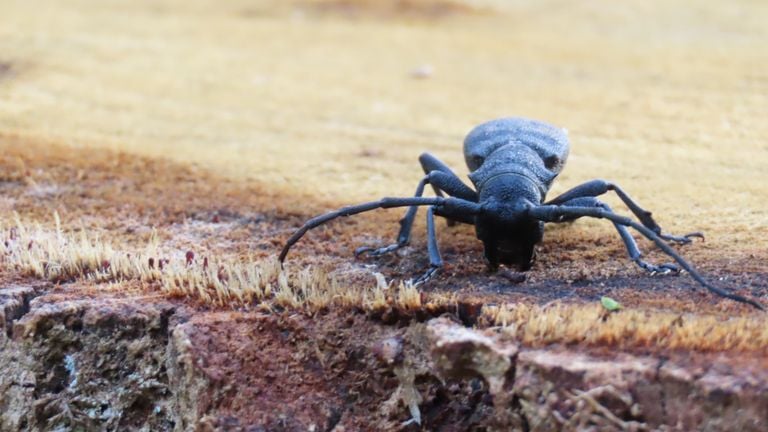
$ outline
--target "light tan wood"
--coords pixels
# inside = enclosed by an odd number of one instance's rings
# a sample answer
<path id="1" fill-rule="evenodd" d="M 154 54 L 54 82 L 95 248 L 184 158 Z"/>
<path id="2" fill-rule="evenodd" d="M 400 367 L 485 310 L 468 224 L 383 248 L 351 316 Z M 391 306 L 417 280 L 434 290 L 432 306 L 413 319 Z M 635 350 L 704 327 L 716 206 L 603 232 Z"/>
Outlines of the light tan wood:
<path id="1" fill-rule="evenodd" d="M 768 4 L 759 1 L 721 2 L 590 1 L 566 6 L 560 2 L 411 0 L 394 6 L 384 0 L 284 2 L 260 1 L 37 1 L 7 0 L 0 8 L 0 132 L 76 146 L 113 149 L 200 165 L 235 179 L 250 179 L 283 192 L 286 202 L 310 195 L 333 205 L 411 193 L 420 174 L 416 156 L 427 149 L 465 174 L 460 147 L 464 134 L 477 123 L 500 116 L 519 115 L 546 120 L 569 129 L 573 147 L 570 160 L 552 193 L 597 176 L 620 184 L 672 232 L 702 230 L 719 243 L 764 247 L 768 238 L 768 51 Z M 610 227 L 597 221 L 584 223 L 608 231 Z"/>

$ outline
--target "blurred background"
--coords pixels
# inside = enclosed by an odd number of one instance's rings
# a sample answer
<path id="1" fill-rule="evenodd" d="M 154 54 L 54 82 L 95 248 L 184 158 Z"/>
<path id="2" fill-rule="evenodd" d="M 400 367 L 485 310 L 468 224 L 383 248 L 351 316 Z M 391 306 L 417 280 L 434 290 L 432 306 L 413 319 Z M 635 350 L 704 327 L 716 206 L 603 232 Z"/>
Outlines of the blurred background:
<path id="1" fill-rule="evenodd" d="M 697 218 L 696 229 L 715 230 L 737 237 L 768 234 L 768 173 L 768 3 L 760 0 L 718 1 L 642 0 L 612 1 L 436 0 L 182 0 L 4 0 L 0 5 L 0 134 L 47 140 L 69 146 L 112 149 L 193 164 L 232 179 L 260 183 L 293 200 L 310 197 L 327 204 L 350 203 L 386 195 L 410 195 L 422 173 L 416 158 L 423 150 L 432 152 L 465 175 L 461 146 L 464 135 L 476 124 L 500 116 L 523 116 L 544 120 L 568 129 L 572 142 L 571 157 L 554 193 L 596 176 L 616 181 L 659 215 L 669 228 L 690 227 L 689 218 Z"/>

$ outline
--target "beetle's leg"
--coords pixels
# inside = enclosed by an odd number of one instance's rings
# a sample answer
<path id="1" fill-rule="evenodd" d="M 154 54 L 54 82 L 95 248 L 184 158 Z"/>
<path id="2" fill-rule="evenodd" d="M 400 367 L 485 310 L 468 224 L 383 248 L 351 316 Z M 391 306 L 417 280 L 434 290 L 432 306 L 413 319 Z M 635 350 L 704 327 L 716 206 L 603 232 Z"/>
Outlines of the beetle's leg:
<path id="1" fill-rule="evenodd" d="M 477 193 L 468 186 L 466 186 L 450 168 L 436 157 L 426 151 L 419 156 L 419 161 L 426 175 L 433 171 L 439 171 L 447 175 L 443 183 L 451 183 L 449 195 L 477 202 L 478 198 Z M 443 190 L 435 184 L 431 184 L 436 196 L 443 196 Z M 445 217 L 449 226 L 454 226 L 457 220 L 446 215 L 440 215 Z M 462 220 L 458 220 L 458 222 L 466 222 Z"/>
<path id="2" fill-rule="evenodd" d="M 728 292 L 709 283 L 683 258 L 661 237 L 652 229 L 629 218 L 614 213 L 603 208 L 595 207 L 582 207 L 555 205 L 539 205 L 529 204 L 525 213 L 532 218 L 546 222 L 557 222 L 582 217 L 590 217 L 607 219 L 614 223 L 635 229 L 658 246 L 663 251 L 677 262 L 680 267 L 685 270 L 698 282 L 708 290 L 720 296 L 751 305 L 759 309 L 764 310 L 760 303 L 742 296 Z"/>
<path id="3" fill-rule="evenodd" d="M 705 238 L 701 232 L 695 232 L 679 236 L 664 234 L 661 228 L 652 217 L 652 213 L 642 208 L 623 191 L 619 186 L 607 181 L 596 179 L 582 184 L 575 187 L 555 198 L 545 203 L 547 205 L 561 205 L 576 198 L 585 197 L 597 197 L 611 190 L 615 191 L 618 196 L 639 220 L 643 225 L 651 230 L 661 238 L 668 241 L 672 241 L 681 244 L 685 244 L 690 243 L 692 237 Z"/>
<path id="4" fill-rule="evenodd" d="M 421 284 L 431 279 L 443 265 L 437 242 L 434 219 L 434 207 L 428 207 L 426 211 L 427 231 L 427 246 L 430 264 L 430 268 L 421 276 L 413 281 L 414 285 Z"/>
<path id="5" fill-rule="evenodd" d="M 434 188 L 439 191 L 444 191 L 451 196 L 473 202 L 477 202 L 477 194 L 452 173 L 447 173 L 443 171 L 433 170 L 428 173 L 419 183 L 415 192 L 414 197 L 422 197 L 425 186 L 428 182 Z M 418 208 L 414 206 L 408 209 L 405 215 L 399 222 L 401 226 L 398 234 L 396 243 L 380 248 L 364 247 L 356 248 L 355 253 L 356 257 L 364 254 L 368 254 L 372 256 L 378 256 L 398 250 L 408 244 Z M 473 219 L 471 215 L 467 215 L 460 212 L 451 211 L 451 209 L 438 209 L 437 214 L 455 220 L 468 223 L 473 223 Z"/>
<path id="6" fill-rule="evenodd" d="M 439 171 L 450 176 L 453 184 L 450 188 L 451 192 L 446 191 L 449 195 L 476 202 L 478 201 L 477 193 L 468 186 L 466 186 L 452 170 L 444 163 L 430 153 L 425 152 L 419 156 L 419 161 L 426 175 L 434 171 Z M 441 188 L 434 184 L 432 186 L 437 196 L 443 196 Z"/>
<path id="7" fill-rule="evenodd" d="M 679 272 L 679 268 L 675 264 L 667 263 L 656 265 L 649 263 L 641 259 L 642 254 L 635 240 L 629 231 L 626 226 L 614 222 L 613 224 L 620 236 L 626 248 L 630 259 L 643 269 L 652 273 L 660 273 L 664 274 L 674 272 Z M 560 204 L 565 207 L 598 207 L 604 209 L 609 212 L 613 210 L 605 203 L 593 197 L 582 197 L 570 200 Z M 572 216 L 561 221 L 564 222 L 577 219 L 577 216 Z"/>
<path id="8" fill-rule="evenodd" d="M 413 224 L 418 208 L 417 206 L 411 206 L 407 211 L 405 215 L 399 222 L 401 227 L 398 234 L 396 243 L 384 247 L 376 248 L 363 246 L 356 249 L 354 253 L 356 258 L 363 254 L 368 254 L 372 256 L 380 256 L 397 250 L 407 245 L 410 239 Z M 415 192 L 414 197 L 422 197 L 425 185 L 429 182 L 429 175 L 426 175 L 418 184 Z"/>
<path id="9" fill-rule="evenodd" d="M 291 247 L 310 230 L 339 217 L 349 216 L 380 208 L 408 207 L 417 206 L 434 206 L 438 209 L 445 209 L 449 212 L 454 212 L 458 214 L 474 215 L 480 213 L 480 206 L 476 203 L 452 197 L 447 198 L 437 197 L 428 198 L 420 197 L 396 198 L 390 197 L 386 197 L 379 200 L 352 206 L 348 206 L 313 218 L 309 220 L 301 227 L 288 239 L 277 260 L 282 263 L 285 259 Z"/>

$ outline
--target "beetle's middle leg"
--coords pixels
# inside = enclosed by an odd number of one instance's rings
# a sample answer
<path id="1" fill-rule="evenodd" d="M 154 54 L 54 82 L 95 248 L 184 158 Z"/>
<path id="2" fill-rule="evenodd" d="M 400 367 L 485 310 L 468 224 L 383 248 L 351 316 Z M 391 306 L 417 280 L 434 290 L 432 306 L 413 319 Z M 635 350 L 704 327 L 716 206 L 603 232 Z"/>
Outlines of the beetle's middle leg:
<path id="1" fill-rule="evenodd" d="M 431 185 L 440 197 L 443 191 L 450 196 L 473 202 L 478 202 L 477 193 L 464 183 L 444 164 L 428 153 L 423 153 L 419 159 L 425 171 L 431 169 L 419 183 L 413 196 L 422 197 L 426 183 Z M 378 256 L 398 250 L 408 244 L 418 207 L 414 206 L 409 208 L 404 216 L 399 222 L 401 226 L 395 243 L 381 248 L 362 247 L 355 249 L 355 256 L 366 254 L 373 256 Z M 447 209 L 433 211 L 435 215 L 447 217 L 448 219 L 470 224 L 474 223 L 473 217 L 459 212 L 453 212 Z"/>
<path id="2" fill-rule="evenodd" d="M 434 220 L 434 207 L 428 207 L 426 211 L 427 215 L 427 246 L 430 264 L 430 268 L 421 276 L 413 281 L 416 284 L 420 284 L 428 281 L 434 276 L 443 265 L 437 242 Z"/>
<path id="3" fill-rule="evenodd" d="M 584 197 L 596 197 L 604 194 L 611 190 L 615 192 L 624 203 L 645 227 L 649 228 L 661 238 L 668 241 L 672 241 L 681 244 L 685 244 L 690 243 L 692 237 L 705 238 L 701 232 L 694 232 L 686 234 L 682 236 L 677 236 L 663 233 L 661 228 L 652 217 L 652 213 L 642 208 L 623 191 L 619 186 L 607 181 L 598 179 L 589 181 L 573 188 L 553 199 L 545 203 L 545 205 L 562 205 L 574 199 Z"/>
<path id="4" fill-rule="evenodd" d="M 647 262 L 642 259 L 642 254 L 635 240 L 626 226 L 617 223 L 613 223 L 621 238 L 625 246 L 630 259 L 643 269 L 652 273 L 668 273 L 672 272 L 676 273 L 680 271 L 677 265 L 670 263 L 666 263 L 659 265 L 655 265 Z M 593 197 L 580 197 L 558 204 L 564 207 L 596 207 L 601 208 L 609 212 L 613 210 L 605 203 Z M 566 222 L 574 220 L 579 216 L 563 217 L 556 222 Z"/>
<path id="5" fill-rule="evenodd" d="M 464 184 L 456 174 L 444 163 L 430 153 L 426 152 L 419 155 L 419 161 L 425 174 L 429 174 L 433 171 L 439 171 L 449 175 L 450 179 L 446 178 L 443 182 L 446 188 L 433 184 L 432 185 L 436 195 L 443 197 L 442 190 L 445 190 L 449 195 L 476 202 L 478 198 L 476 192 Z M 444 183 L 452 183 L 449 185 Z"/>

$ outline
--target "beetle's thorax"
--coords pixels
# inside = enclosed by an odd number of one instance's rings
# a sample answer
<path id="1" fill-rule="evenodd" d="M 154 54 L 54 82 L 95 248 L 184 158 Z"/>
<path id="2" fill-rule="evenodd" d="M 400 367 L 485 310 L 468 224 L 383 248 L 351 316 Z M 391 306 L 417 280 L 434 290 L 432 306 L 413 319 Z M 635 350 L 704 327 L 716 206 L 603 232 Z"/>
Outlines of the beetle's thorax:
<path id="1" fill-rule="evenodd" d="M 523 203 L 530 203 L 537 204 L 542 202 L 543 196 L 541 189 L 537 186 L 536 181 L 523 172 L 510 170 L 497 173 L 486 178 L 477 187 L 479 201 L 484 208 L 488 207 L 487 211 L 491 213 L 491 206 L 502 219 L 517 218 L 517 213 L 521 212 Z"/>

